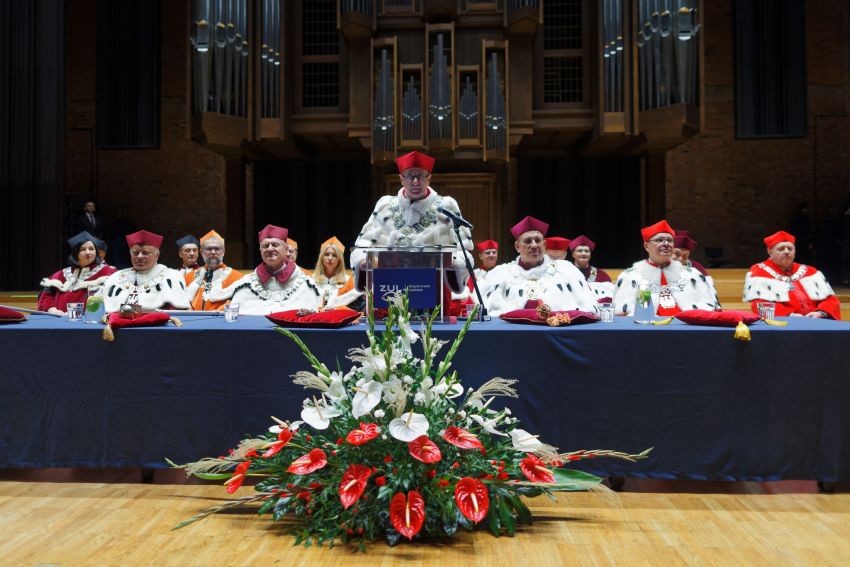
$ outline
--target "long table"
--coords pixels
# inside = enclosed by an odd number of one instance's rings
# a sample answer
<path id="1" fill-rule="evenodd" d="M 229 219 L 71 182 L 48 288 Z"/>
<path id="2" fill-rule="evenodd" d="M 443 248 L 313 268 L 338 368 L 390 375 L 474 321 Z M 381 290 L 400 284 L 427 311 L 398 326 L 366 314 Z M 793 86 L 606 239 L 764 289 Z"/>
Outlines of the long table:
<path id="1" fill-rule="evenodd" d="M 783 328 L 754 324 L 750 343 L 733 340 L 733 329 L 689 326 L 676 321 L 666 326 L 636 326 L 630 318 L 618 318 L 614 323 L 555 328 L 513 325 L 497 320 L 473 324 L 453 364 L 466 386 L 477 386 L 495 376 L 518 379 L 519 399 L 502 399 L 524 423 L 524 428 L 563 450 L 609 448 L 632 452 L 654 447 L 650 458 L 638 463 L 604 460 L 582 462 L 582 468 L 596 474 L 644 477 L 734 480 L 814 479 L 824 481 L 850 480 L 850 381 L 848 359 L 850 324 L 794 318 Z M 291 383 L 291 374 L 309 367 L 295 344 L 275 331 L 263 317 L 241 317 L 237 323 L 188 315 L 183 326 L 118 330 L 113 344 L 100 340 L 101 327 L 35 315 L 24 324 L 0 326 L 0 467 L 160 467 L 166 457 L 181 463 L 223 453 L 246 435 L 261 432 L 271 425 L 270 415 L 296 420 L 307 391 Z M 348 368 L 347 349 L 366 344 L 364 324 L 337 330 L 298 330 L 298 334 L 327 366 Z M 439 338 L 453 339 L 460 325 L 439 325 L 434 330 Z"/>

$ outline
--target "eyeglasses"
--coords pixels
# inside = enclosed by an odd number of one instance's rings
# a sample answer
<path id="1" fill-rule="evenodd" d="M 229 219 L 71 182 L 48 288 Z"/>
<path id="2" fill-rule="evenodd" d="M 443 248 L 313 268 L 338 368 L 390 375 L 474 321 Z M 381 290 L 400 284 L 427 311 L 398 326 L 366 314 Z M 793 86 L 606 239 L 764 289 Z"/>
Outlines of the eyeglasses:
<path id="1" fill-rule="evenodd" d="M 650 239 L 649 242 L 652 242 L 658 245 L 665 244 L 671 244 L 675 243 L 673 238 L 660 238 L 658 239 Z"/>
<path id="2" fill-rule="evenodd" d="M 218 247 L 211 246 L 209 247 L 205 247 L 202 249 L 206 252 L 213 253 L 221 252 L 222 248 Z"/>
<path id="3" fill-rule="evenodd" d="M 403 174 L 402 176 L 405 180 L 409 182 L 419 181 L 423 181 L 431 175 L 426 173 L 424 174 L 413 175 L 409 174 Z"/>

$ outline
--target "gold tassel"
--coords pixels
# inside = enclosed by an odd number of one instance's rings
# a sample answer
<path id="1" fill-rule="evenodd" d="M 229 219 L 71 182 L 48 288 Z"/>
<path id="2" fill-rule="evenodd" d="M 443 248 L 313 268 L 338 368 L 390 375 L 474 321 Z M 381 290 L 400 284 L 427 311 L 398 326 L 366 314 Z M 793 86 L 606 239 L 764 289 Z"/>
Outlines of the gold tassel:
<path id="1" fill-rule="evenodd" d="M 568 313 L 558 313 L 547 317 L 546 320 L 547 325 L 554 327 L 558 327 L 564 325 L 570 325 L 571 322 L 571 318 Z"/>
<path id="2" fill-rule="evenodd" d="M 762 319 L 767 325 L 778 326 L 779 326 L 783 327 L 788 325 L 788 322 L 786 321 L 772 320 Z"/>
<path id="3" fill-rule="evenodd" d="M 751 341 L 751 334 L 748 326 L 741 320 L 736 326 L 735 331 L 734 338 L 741 341 L 747 342 Z"/>
<path id="4" fill-rule="evenodd" d="M 107 324 L 102 333 L 102 340 L 109 342 L 114 342 L 115 338 L 113 330 L 111 326 Z"/>
<path id="5" fill-rule="evenodd" d="M 176 317 L 171 317 L 170 320 L 170 322 L 174 324 L 177 327 L 182 327 L 183 325 L 182 321 Z"/>
<path id="6" fill-rule="evenodd" d="M 666 325 L 672 322 L 673 318 L 674 317 L 669 317 L 661 320 L 651 321 L 652 326 L 653 325 Z"/>

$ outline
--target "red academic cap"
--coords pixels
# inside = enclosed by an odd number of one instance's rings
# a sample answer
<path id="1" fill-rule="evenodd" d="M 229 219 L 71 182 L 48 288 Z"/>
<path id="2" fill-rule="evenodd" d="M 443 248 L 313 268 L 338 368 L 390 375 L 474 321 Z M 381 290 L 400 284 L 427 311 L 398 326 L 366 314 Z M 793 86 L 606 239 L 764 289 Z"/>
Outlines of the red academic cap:
<path id="1" fill-rule="evenodd" d="M 396 162 L 399 172 L 402 173 L 406 170 L 412 168 L 419 168 L 427 171 L 431 173 L 436 159 L 417 151 L 414 151 L 397 158 Z"/>
<path id="2" fill-rule="evenodd" d="M 494 249 L 498 250 L 499 246 L 497 242 L 493 240 L 489 239 L 476 244 L 476 248 L 481 252 L 485 252 L 487 250 Z"/>
<path id="3" fill-rule="evenodd" d="M 673 237 L 673 248 L 683 248 L 692 252 L 697 249 L 697 241 L 687 235 L 690 234 L 687 230 L 676 230 L 676 236 Z"/>
<path id="4" fill-rule="evenodd" d="M 549 224 L 530 216 L 527 216 L 511 228 L 510 231 L 513 237 L 517 239 L 524 233 L 529 231 L 536 230 L 541 232 L 545 236 L 548 230 Z"/>
<path id="5" fill-rule="evenodd" d="M 288 229 L 276 226 L 271 224 L 267 224 L 258 234 L 259 241 L 269 238 L 276 238 L 281 240 L 286 241 L 288 234 Z"/>
<path id="6" fill-rule="evenodd" d="M 156 248 L 160 248 L 164 240 L 163 236 L 158 235 L 145 230 L 141 230 L 126 236 L 126 240 L 129 247 L 136 245 L 149 245 Z"/>
<path id="7" fill-rule="evenodd" d="M 666 220 L 662 220 L 652 225 L 641 229 L 641 233 L 644 241 L 647 241 L 657 234 L 662 233 L 667 233 L 674 236 L 676 233 Z"/>
<path id="8" fill-rule="evenodd" d="M 569 247 L 570 251 L 575 251 L 577 247 L 584 246 L 588 246 L 592 252 L 595 248 L 596 244 L 586 236 L 580 235 L 570 241 Z"/>
<path id="9" fill-rule="evenodd" d="M 762 239 L 768 248 L 772 248 L 781 242 L 789 242 L 794 244 L 796 240 L 794 235 L 791 234 L 784 231 L 779 231 Z"/>
<path id="10" fill-rule="evenodd" d="M 565 238 L 555 236 L 557 237 L 549 237 L 545 239 L 546 246 L 547 250 L 560 251 L 567 250 L 569 245 L 571 241 Z"/>

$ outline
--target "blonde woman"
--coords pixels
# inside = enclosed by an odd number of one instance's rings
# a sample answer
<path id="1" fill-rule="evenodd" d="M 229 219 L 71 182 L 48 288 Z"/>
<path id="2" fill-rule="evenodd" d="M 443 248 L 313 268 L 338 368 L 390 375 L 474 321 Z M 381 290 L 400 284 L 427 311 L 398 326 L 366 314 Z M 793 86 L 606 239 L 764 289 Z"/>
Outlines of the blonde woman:
<path id="1" fill-rule="evenodd" d="M 354 289 L 354 280 L 346 271 L 344 260 L 345 246 L 334 236 L 323 243 L 320 248 L 320 253 L 312 276 L 321 294 L 320 305 L 326 309 L 347 306 L 362 296 L 362 292 Z"/>

